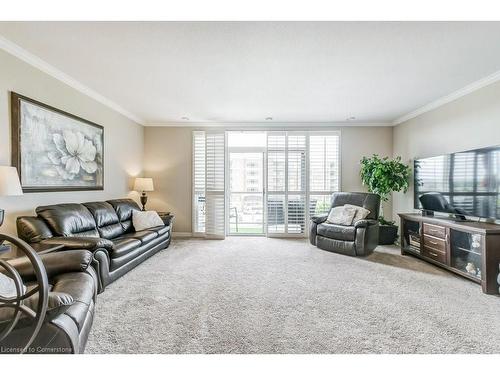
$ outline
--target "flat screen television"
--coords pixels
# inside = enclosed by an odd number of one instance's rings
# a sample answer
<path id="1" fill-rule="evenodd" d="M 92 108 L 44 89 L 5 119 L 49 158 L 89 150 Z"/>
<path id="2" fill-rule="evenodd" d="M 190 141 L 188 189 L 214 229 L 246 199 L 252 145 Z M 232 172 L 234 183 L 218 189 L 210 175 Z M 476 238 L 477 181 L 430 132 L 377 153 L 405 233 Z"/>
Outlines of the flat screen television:
<path id="1" fill-rule="evenodd" d="M 414 160 L 414 207 L 430 213 L 437 212 L 453 214 L 460 219 L 464 219 L 468 216 L 483 218 L 500 219 L 500 146 L 484 148 Z"/>

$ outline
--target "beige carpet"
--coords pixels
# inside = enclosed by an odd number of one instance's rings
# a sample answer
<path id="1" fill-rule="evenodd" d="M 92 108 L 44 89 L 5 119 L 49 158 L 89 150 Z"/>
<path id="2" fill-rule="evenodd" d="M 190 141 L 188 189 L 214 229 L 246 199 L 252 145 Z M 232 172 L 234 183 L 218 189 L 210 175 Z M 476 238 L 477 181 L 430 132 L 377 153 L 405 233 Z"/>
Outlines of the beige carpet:
<path id="1" fill-rule="evenodd" d="M 397 247 L 380 247 L 368 258 L 353 258 L 319 250 L 304 240 L 231 237 L 223 241 L 195 240 L 175 240 L 169 248 L 157 254 L 111 285 L 99 296 L 94 324 L 85 353 L 493 353 L 500 353 L 500 297 L 481 294 L 480 286 L 409 256 L 401 256 Z"/>

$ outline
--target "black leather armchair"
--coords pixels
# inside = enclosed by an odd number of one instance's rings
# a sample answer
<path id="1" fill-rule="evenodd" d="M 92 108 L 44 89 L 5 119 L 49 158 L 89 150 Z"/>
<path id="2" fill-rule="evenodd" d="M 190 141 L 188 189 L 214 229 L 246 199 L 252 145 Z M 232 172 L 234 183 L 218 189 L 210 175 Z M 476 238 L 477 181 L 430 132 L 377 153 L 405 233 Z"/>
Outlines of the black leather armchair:
<path id="1" fill-rule="evenodd" d="M 43 317 L 43 322 L 26 352 L 35 354 L 40 353 L 50 354 L 83 353 L 93 320 L 94 309 L 97 292 L 97 275 L 91 266 L 92 258 L 92 253 L 84 250 L 69 250 L 64 252 L 58 252 L 40 255 L 39 258 L 43 264 L 46 277 L 44 286 L 46 293 L 48 289 L 46 310 Z M 20 353 L 33 333 L 31 318 L 23 315 L 14 328 L 0 343 L 0 350 L 5 353 Z M 40 280 L 37 280 L 37 275 L 32 263 L 27 256 L 7 261 L 14 268 L 25 286 L 28 294 L 36 287 L 40 291 Z M 12 309 L 0 309 L 0 332 L 14 319 Z M 23 305 L 35 311 L 40 295 L 36 293 L 24 299 Z M 1 272 L 7 274 L 5 268 Z"/>
<path id="2" fill-rule="evenodd" d="M 371 254 L 378 244 L 379 228 L 377 219 L 379 214 L 380 198 L 377 194 L 367 193 L 350 193 L 342 192 L 333 194 L 331 208 L 350 204 L 363 207 L 371 211 L 366 219 L 357 221 L 350 226 L 337 225 L 326 222 L 328 215 L 324 215 L 311 218 L 310 229 L 310 242 L 319 248 L 330 251 L 353 256 L 365 256 Z"/>

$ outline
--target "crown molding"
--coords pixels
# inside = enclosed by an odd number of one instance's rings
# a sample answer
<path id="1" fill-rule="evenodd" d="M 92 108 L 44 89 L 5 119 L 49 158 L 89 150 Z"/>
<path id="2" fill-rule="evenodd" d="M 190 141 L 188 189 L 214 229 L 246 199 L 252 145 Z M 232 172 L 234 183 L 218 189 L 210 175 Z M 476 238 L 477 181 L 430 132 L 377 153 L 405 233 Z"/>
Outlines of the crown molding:
<path id="1" fill-rule="evenodd" d="M 185 127 L 208 128 L 260 128 L 264 129 L 287 128 L 298 128 L 302 129 L 307 128 L 320 128 L 343 127 L 390 127 L 394 125 L 391 123 L 378 123 L 334 122 L 315 122 L 311 121 L 297 122 L 275 122 L 271 121 L 261 122 L 232 122 L 200 121 L 196 122 L 185 121 L 181 122 L 170 122 L 146 123 L 144 127 Z"/>
<path id="2" fill-rule="evenodd" d="M 133 121 L 141 125 L 144 125 L 145 121 L 138 116 L 128 111 L 116 103 L 93 90 L 40 58 L 0 35 L 0 49 L 14 56 L 56 79 L 89 97 L 102 104 L 123 115 Z"/>
<path id="3" fill-rule="evenodd" d="M 432 102 L 409 113 L 400 117 L 393 121 L 392 125 L 398 125 L 411 119 L 449 103 L 478 90 L 494 83 L 500 81 L 500 71 L 498 71 L 486 77 L 472 83 L 458 90 L 440 98 Z"/>

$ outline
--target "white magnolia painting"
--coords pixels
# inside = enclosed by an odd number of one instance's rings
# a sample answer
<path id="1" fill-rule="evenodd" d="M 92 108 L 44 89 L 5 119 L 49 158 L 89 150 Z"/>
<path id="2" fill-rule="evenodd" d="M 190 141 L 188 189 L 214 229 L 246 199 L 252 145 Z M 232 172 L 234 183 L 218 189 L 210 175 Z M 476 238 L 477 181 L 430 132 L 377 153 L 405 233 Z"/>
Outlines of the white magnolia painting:
<path id="1" fill-rule="evenodd" d="M 79 190 L 96 189 L 103 189 L 103 127 L 87 121 L 29 100 L 21 96 L 18 102 L 18 129 L 19 135 L 18 160 L 22 185 L 24 190 L 31 191 Z"/>

